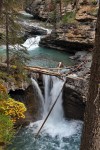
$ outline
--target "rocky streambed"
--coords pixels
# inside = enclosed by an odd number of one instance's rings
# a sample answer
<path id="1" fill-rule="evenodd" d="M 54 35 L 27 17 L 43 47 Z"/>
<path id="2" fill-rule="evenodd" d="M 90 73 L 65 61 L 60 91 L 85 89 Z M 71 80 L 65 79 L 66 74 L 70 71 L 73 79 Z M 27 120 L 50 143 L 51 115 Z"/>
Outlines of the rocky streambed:
<path id="1" fill-rule="evenodd" d="M 79 63 L 80 67 L 75 71 L 72 71 L 73 69 L 75 70 L 75 65 L 73 68 L 73 66 L 68 69 L 63 69 L 63 73 L 67 73 L 71 71 L 73 72 L 71 73 L 73 74 L 68 75 L 66 79 L 66 83 L 63 90 L 63 106 L 65 118 L 80 120 L 84 120 L 84 115 L 85 107 L 87 99 L 86 100 L 88 88 L 88 84 L 90 72 L 91 58 L 92 60 L 91 53 L 83 52 L 85 53 L 78 52 L 74 57 L 73 55 L 73 59 L 77 58 L 77 61 L 81 62 Z M 14 91 L 10 90 L 10 95 L 17 100 L 24 102 L 24 103 L 26 106 L 27 107 L 26 118 L 25 120 L 20 120 L 18 124 L 21 124 L 26 125 L 39 119 L 40 115 L 39 109 L 40 111 L 41 104 L 37 99 L 36 94 L 31 82 L 30 83 L 30 84 L 26 89 L 22 90 L 22 89 L 20 90 L 18 89 Z M 43 81 L 42 74 L 38 74 L 35 76 L 34 76 L 42 91 L 42 92 L 44 96 L 44 86 Z M 35 73 L 33 74 L 35 75 Z"/>
<path id="2" fill-rule="evenodd" d="M 40 43 L 39 41 L 39 46 L 44 47 L 52 48 L 58 50 L 65 51 L 73 54 L 74 55 L 69 58 L 75 61 L 77 65 L 74 66 L 74 67 L 70 67 L 64 68 L 63 72 L 68 72 L 72 71 L 71 75 L 67 76 L 66 83 L 66 84 L 63 91 L 63 103 L 64 113 L 66 118 L 83 120 L 87 94 L 88 88 L 88 84 L 90 72 L 90 68 L 92 59 L 91 49 L 92 50 L 94 45 L 95 29 L 96 15 L 95 13 L 98 7 L 99 6 L 94 5 L 90 3 L 86 4 L 82 3 L 82 1 L 79 1 L 77 14 L 76 15 L 76 21 L 73 23 L 67 23 L 66 25 L 62 25 L 55 31 L 57 32 L 53 31 L 51 33 L 47 34 L 47 30 L 31 25 L 26 25 L 24 24 L 25 33 L 25 37 L 27 38 L 39 35 L 44 35 L 46 36 L 42 37 Z M 27 81 L 21 81 L 19 86 L 12 81 L 8 83 L 4 82 L 4 85 L 8 87 L 9 94 L 17 100 L 24 102 L 27 108 L 26 116 L 26 120 L 20 120 L 18 124 L 22 124 L 25 125 L 37 120 L 38 117 L 39 119 L 39 108 L 41 104 L 37 102 L 37 98 L 35 97 L 35 93 L 34 88 L 33 88 L 29 77 L 29 82 Z M 40 0 L 37 4 L 36 0 L 31 6 L 26 8 L 26 11 L 30 13 L 34 16 L 34 18 L 46 21 L 47 19 L 48 14 L 45 6 L 45 12 L 44 10 L 44 2 Z M 42 77 L 40 78 L 37 77 L 37 80 L 40 85 L 40 87 L 43 92 L 43 82 Z M 71 12 L 72 7 L 71 3 L 68 7 Z M 78 64 L 80 67 L 76 70 L 78 71 L 75 71 L 75 67 L 78 67 Z M 63 4 L 62 6 L 62 10 L 64 10 Z M 94 11 L 92 13 L 88 13 L 92 11 L 90 10 Z M 53 10 L 50 7 L 51 11 Z"/>
<path id="3" fill-rule="evenodd" d="M 65 4 L 63 1 L 60 9 L 59 4 L 60 6 L 59 1 L 56 5 L 56 7 L 57 15 L 60 16 L 60 13 L 62 13 L 62 17 L 60 19 L 60 23 L 57 23 L 54 31 L 49 35 L 41 39 L 40 44 L 40 46 L 52 48 L 66 51 L 70 53 L 74 53 L 77 51 L 90 50 L 93 48 L 94 42 L 95 32 L 96 18 L 98 7 L 99 6 L 95 3 L 91 2 L 88 0 L 87 0 L 86 4 L 84 0 L 79 0 L 77 4 L 77 8 L 76 12 L 72 3 L 70 3 L 66 5 Z M 27 6 L 26 11 L 32 14 L 34 18 L 41 20 L 47 21 L 47 23 L 50 22 L 53 24 L 51 15 L 53 12 L 53 4 L 48 0 L 47 2 L 40 0 L 38 1 L 33 1 L 31 5 Z M 75 11 L 75 15 L 73 19 L 69 16 L 69 20 L 64 16 L 68 15 L 66 12 L 68 11 L 69 14 L 71 13 Z M 59 22 L 59 19 L 56 21 Z M 72 22 L 71 18 L 72 19 L 74 20 Z M 60 11 L 61 8 L 61 12 Z"/>

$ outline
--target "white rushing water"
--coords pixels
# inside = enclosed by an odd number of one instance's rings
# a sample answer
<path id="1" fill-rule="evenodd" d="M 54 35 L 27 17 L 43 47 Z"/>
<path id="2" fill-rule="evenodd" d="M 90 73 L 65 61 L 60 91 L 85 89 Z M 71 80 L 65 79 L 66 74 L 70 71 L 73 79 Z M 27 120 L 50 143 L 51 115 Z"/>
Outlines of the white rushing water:
<path id="1" fill-rule="evenodd" d="M 44 107 L 45 108 L 44 111 L 43 115 L 44 117 L 45 118 L 49 110 L 50 104 L 50 92 L 51 86 L 50 82 L 51 84 L 50 80 L 51 82 L 51 77 L 48 75 L 44 75 L 43 77 L 44 85 L 45 89 L 44 87 L 44 96 L 45 100 Z"/>
<path id="2" fill-rule="evenodd" d="M 27 48 L 28 51 L 34 50 L 35 48 L 39 47 L 40 36 L 35 37 L 29 38 L 23 43 L 25 44 L 21 44 L 26 48 Z"/>
<path id="3" fill-rule="evenodd" d="M 36 83 L 35 79 L 31 78 L 32 83 L 35 93 L 36 98 L 40 101 L 41 101 L 41 105 L 40 110 L 41 108 L 40 112 L 42 113 L 41 116 L 43 116 L 44 108 L 44 98 L 40 89 L 37 82 Z"/>
<path id="4" fill-rule="evenodd" d="M 38 136 L 38 138 L 36 138 L 36 135 L 40 128 L 44 120 L 52 105 L 58 96 L 59 93 L 64 83 L 63 81 L 56 78 L 57 77 L 52 77 L 45 75 L 43 77 L 45 89 L 44 88 L 45 94 L 45 99 L 43 98 L 42 93 L 37 82 L 33 79 L 32 80 L 33 87 L 37 96 L 37 100 L 40 101 L 41 99 L 41 105 L 39 109 L 43 108 L 44 111 L 40 112 L 43 114 L 40 116 L 43 116 L 42 119 L 30 124 L 27 128 L 21 130 L 17 136 L 15 138 L 13 142 L 8 148 L 7 150 L 14 150 L 12 149 L 21 150 L 79 150 L 80 144 L 82 126 L 82 122 L 81 121 L 71 120 L 67 120 L 64 118 L 64 114 L 62 104 L 62 93 L 61 93 L 55 106 L 53 110 Z"/>
<path id="5" fill-rule="evenodd" d="M 65 120 L 64 115 L 62 104 L 62 91 L 60 95 L 59 94 L 62 88 L 64 83 L 64 81 L 59 79 L 55 77 L 51 77 L 47 75 L 44 75 L 43 77 L 45 88 L 45 98 L 44 103 L 41 104 L 45 105 L 43 107 L 44 110 L 43 115 L 43 120 L 40 120 L 34 123 L 32 123 L 30 124 L 30 128 L 33 129 L 33 133 L 37 133 L 37 132 L 42 124 L 49 111 L 57 97 L 59 96 L 58 100 L 55 106 L 48 119 L 43 128 L 41 133 L 44 134 L 48 134 L 52 137 L 59 136 L 60 138 L 65 137 L 69 137 L 75 134 L 79 131 L 81 127 L 80 125 L 81 123 L 82 122 L 73 120 L 69 121 Z M 40 90 L 37 92 L 41 93 Z"/>
<path id="6" fill-rule="evenodd" d="M 41 36 L 36 36 L 36 37 L 28 38 L 23 44 L 19 45 L 19 44 L 17 44 L 12 46 L 12 45 L 9 45 L 9 47 L 10 49 L 20 50 L 20 49 L 23 49 L 24 46 L 28 51 L 31 51 L 34 50 L 39 47 L 40 38 L 41 38 Z M 4 50 L 4 49 L 6 49 L 6 46 L 5 45 L 0 46 L 0 49 Z M 21 46 L 22 45 L 22 46 Z"/>
<path id="7" fill-rule="evenodd" d="M 21 45 L 23 46 L 29 51 L 35 50 L 35 49 L 39 47 L 39 43 L 42 36 L 38 36 L 30 38 L 29 38 Z M 50 31 L 52 30 L 46 29 L 48 34 L 52 32 Z M 41 26 L 41 28 L 42 28 L 42 27 Z"/>
<path id="8" fill-rule="evenodd" d="M 19 11 L 19 15 L 20 14 L 29 18 L 32 17 L 33 19 L 33 15 L 30 14 L 24 11 Z"/>
<path id="9" fill-rule="evenodd" d="M 49 97 L 50 103 L 49 108 L 51 108 L 51 107 L 54 103 L 57 98 L 58 97 L 58 100 L 52 112 L 51 113 L 49 120 L 53 123 L 53 122 L 56 123 L 54 122 L 59 122 L 63 120 L 63 115 L 62 100 L 62 94 L 61 90 L 63 86 L 64 82 L 63 80 L 59 80 L 59 79 L 55 77 L 51 77 L 51 81 L 50 84 L 52 81 L 52 86 L 50 90 L 49 88 L 50 95 L 50 99 Z M 47 94 L 46 88 L 45 86 L 45 91 Z M 47 102 L 48 104 L 48 100 L 47 98 Z M 58 94 L 60 93 L 60 95 Z M 58 96 L 59 95 L 59 98 Z"/>

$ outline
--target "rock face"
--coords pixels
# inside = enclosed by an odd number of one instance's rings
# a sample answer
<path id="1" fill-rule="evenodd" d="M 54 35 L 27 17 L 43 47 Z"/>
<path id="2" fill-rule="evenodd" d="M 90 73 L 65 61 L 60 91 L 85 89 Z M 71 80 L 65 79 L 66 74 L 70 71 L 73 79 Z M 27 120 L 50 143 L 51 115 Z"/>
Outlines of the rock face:
<path id="1" fill-rule="evenodd" d="M 49 36 L 47 36 L 43 38 L 41 38 L 41 40 L 39 44 L 42 48 L 43 47 L 51 48 L 59 50 L 63 50 L 69 53 L 73 54 L 78 51 L 88 50 L 93 48 L 93 43 L 89 43 L 76 41 L 72 40 L 74 41 L 66 40 L 62 39 L 58 37 L 59 38 L 55 38 L 51 35 Z"/>
<path id="2" fill-rule="evenodd" d="M 77 59 L 77 61 L 81 63 L 78 63 L 82 65 L 81 66 L 80 68 L 79 65 L 77 71 L 73 71 L 73 73 L 67 76 L 66 80 L 66 84 L 64 88 L 63 95 L 63 104 L 65 115 L 68 118 L 83 120 L 84 119 L 84 115 L 85 107 L 87 99 L 86 99 L 88 92 L 88 87 L 90 72 L 90 68 L 92 60 L 92 54 L 85 51 L 80 52 L 82 51 L 78 52 L 77 52 L 73 58 L 73 59 Z M 74 68 L 75 70 L 75 67 Z"/>
<path id="3" fill-rule="evenodd" d="M 81 94 L 74 89 L 71 88 L 66 85 L 64 88 L 63 95 L 63 100 L 64 98 L 63 105 L 64 109 L 65 117 L 71 119 L 69 118 L 79 120 L 83 120 L 84 116 L 85 107 L 85 103 L 83 102 L 83 98 Z"/>
<path id="4" fill-rule="evenodd" d="M 79 78 L 81 77 L 76 76 L 76 74 L 71 74 L 73 75 L 69 75 L 66 80 L 66 82 L 63 93 L 63 105 L 66 119 L 67 118 L 82 120 L 84 119 L 84 115 L 85 107 L 87 99 L 86 99 L 88 88 L 88 78 L 87 80 L 84 76 L 84 78 Z"/>
<path id="5" fill-rule="evenodd" d="M 46 30 L 42 28 L 31 26 L 27 26 L 25 25 L 24 29 L 25 27 L 25 35 L 24 36 L 26 39 L 30 37 L 36 36 L 40 35 L 39 36 L 43 35 L 47 35 L 47 30 Z"/>
<path id="6" fill-rule="evenodd" d="M 44 21 L 46 21 L 48 16 L 47 9 L 46 8 L 46 4 L 44 0 L 35 0 L 28 6 L 27 7 L 25 10 L 27 10 L 25 11 L 33 15 L 34 18 L 37 19 Z"/>
<path id="7" fill-rule="evenodd" d="M 41 39 L 40 44 L 40 46 L 54 48 L 54 49 L 63 50 L 71 53 L 75 53 L 77 51 L 85 50 L 89 50 L 93 48 L 94 44 L 95 30 L 95 24 L 96 18 L 93 20 L 85 20 L 84 18 L 84 21 L 78 18 L 76 22 L 75 20 L 75 23 L 69 23 L 65 25 L 60 26 L 60 28 L 56 29 L 56 33 L 52 32 L 51 35 L 47 36 L 46 37 Z"/>
<path id="8" fill-rule="evenodd" d="M 92 48 L 93 48 L 94 44 L 95 30 L 96 18 L 98 7 L 98 6 L 95 2 L 87 0 L 86 1 L 82 0 L 79 0 L 77 5 L 76 7 L 76 3 L 70 3 L 67 5 L 65 5 L 64 1 L 62 1 L 61 12 L 62 16 L 60 19 L 60 24 L 58 19 L 57 21 L 59 23 L 57 24 L 57 28 L 55 32 L 55 34 L 58 36 L 54 36 L 54 32 L 52 32 L 50 36 L 44 37 L 46 38 L 41 39 L 40 46 L 54 48 L 60 50 L 64 50 L 73 53 L 77 51 L 84 50 L 88 50 Z M 26 12 L 27 11 L 32 14 L 33 14 L 34 17 L 41 20 L 46 20 L 50 22 L 51 21 L 52 23 L 52 19 L 50 17 L 54 10 L 53 5 L 50 0 L 47 0 L 45 3 L 45 0 L 35 0 L 31 5 L 26 8 Z M 67 13 L 65 12 L 72 13 L 72 9 L 74 12 L 76 8 L 76 10 L 75 19 L 71 18 L 65 14 Z M 57 8 L 57 14 L 59 17 L 60 13 L 60 6 L 59 2 L 56 4 Z M 66 16 L 70 18 L 68 20 L 66 17 Z"/>

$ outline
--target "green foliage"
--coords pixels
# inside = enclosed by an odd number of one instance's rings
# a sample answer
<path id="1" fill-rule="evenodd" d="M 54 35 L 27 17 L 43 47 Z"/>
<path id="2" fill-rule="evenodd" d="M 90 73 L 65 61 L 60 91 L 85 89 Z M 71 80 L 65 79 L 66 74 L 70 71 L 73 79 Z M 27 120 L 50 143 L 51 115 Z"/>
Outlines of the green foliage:
<path id="1" fill-rule="evenodd" d="M 5 115 L 0 113 L 0 143 L 8 144 L 11 140 L 15 133 L 14 129 L 13 128 L 13 123 L 10 118 L 11 117 L 9 117 Z"/>
<path id="2" fill-rule="evenodd" d="M 8 96 L 6 88 L 1 84 L 0 85 L 0 101 L 5 100 L 7 100 L 9 96 Z"/>
<path id="3" fill-rule="evenodd" d="M 2 35 L 2 39 L 1 39 L 6 46 L 7 61 L 5 62 L 12 64 L 12 58 L 13 60 L 13 65 L 16 65 L 19 70 L 20 73 L 21 67 L 22 67 L 26 64 L 29 59 L 29 55 L 28 51 L 24 48 L 23 49 L 18 46 L 16 48 L 15 47 L 16 43 L 18 45 L 18 44 L 22 44 L 23 41 L 22 36 L 23 36 L 22 31 L 23 31 L 22 27 L 18 21 L 19 13 L 17 11 L 16 7 L 18 7 L 18 2 L 15 0 L 11 1 L 13 0 L 5 0 L 3 1 L 3 5 L 2 8 L 3 6 L 2 12 L 0 17 L 1 17 L 2 22 L 0 22 L 0 23 L 3 29 L 4 27 L 5 29 Z M 14 48 L 9 48 L 9 45 L 12 45 Z M 7 35 L 7 31 L 8 29 L 8 33 Z"/>
<path id="4" fill-rule="evenodd" d="M 62 21 L 64 24 L 67 23 L 74 23 L 75 21 L 75 12 L 67 12 L 66 15 L 63 16 Z"/>
<path id="5" fill-rule="evenodd" d="M 0 71 L 0 79 L 2 80 L 9 81 L 10 78 L 11 80 L 11 76 L 6 73 L 8 72 L 4 71 Z M 12 77 L 13 77 L 13 76 L 12 75 Z M 0 81 L 0 83 L 1 83 L 1 82 Z"/>
<path id="6" fill-rule="evenodd" d="M 3 94 L 0 93 L 0 101 L 4 99 L 8 99 L 9 97 L 10 96 L 5 93 Z"/>
<path id="7" fill-rule="evenodd" d="M 25 118 L 25 115 L 24 114 L 26 110 L 26 108 L 24 104 L 20 102 L 13 100 L 15 99 L 10 98 L 5 87 L 1 84 L 0 85 L 0 143 L 3 145 L 8 144 L 11 140 L 13 137 L 15 133 L 14 127 L 14 123 L 15 123 L 19 120 L 17 119 L 24 118 Z"/>
<path id="8" fill-rule="evenodd" d="M 62 0 L 67 4 L 73 2 L 73 0 Z"/>
<path id="9" fill-rule="evenodd" d="M 26 110 L 26 108 L 24 104 L 20 102 L 13 100 L 15 99 L 9 98 L 7 99 L 9 100 L 2 100 L 0 103 L 0 112 L 1 112 L 6 115 L 12 117 L 10 119 L 14 122 L 12 123 L 16 123 L 18 119 L 23 118 L 25 118 L 25 115 L 24 114 Z"/>
<path id="10" fill-rule="evenodd" d="M 94 6 L 95 5 L 97 4 L 97 0 L 91 0 L 91 2 Z"/>

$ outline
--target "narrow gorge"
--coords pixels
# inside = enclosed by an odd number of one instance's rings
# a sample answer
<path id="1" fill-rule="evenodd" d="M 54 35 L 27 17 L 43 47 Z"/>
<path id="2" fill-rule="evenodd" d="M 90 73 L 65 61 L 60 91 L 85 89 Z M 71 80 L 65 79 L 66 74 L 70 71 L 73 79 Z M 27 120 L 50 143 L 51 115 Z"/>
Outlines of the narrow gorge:
<path id="1" fill-rule="evenodd" d="M 0 83 L 2 83 L 7 90 L 9 96 L 19 102 L 21 102 L 26 106 L 25 118 L 19 118 L 14 125 L 18 132 L 10 143 L 6 145 L 6 150 L 66 150 L 79 150 L 80 148 L 81 138 L 84 121 L 84 114 L 86 106 L 87 100 L 88 90 L 90 75 L 90 71 L 92 60 L 92 53 L 94 49 L 94 42 L 97 16 L 98 4 L 95 0 L 91 1 L 87 0 L 75 0 L 74 3 L 69 1 L 68 2 L 64 1 L 57 1 L 55 7 L 55 3 L 50 0 L 34 0 L 33 2 L 29 1 L 23 5 L 24 9 L 20 8 L 18 15 L 17 21 L 19 26 L 21 27 L 21 31 L 17 38 L 21 39 L 20 44 L 15 40 L 13 44 L 9 44 L 9 49 L 11 53 L 14 49 L 14 55 L 11 54 L 10 62 L 10 72 L 7 77 L 6 70 L 6 65 L 7 61 L 6 54 L 6 46 L 3 40 L 0 45 Z M 29 57 L 28 63 L 24 64 L 24 68 L 21 68 L 23 64 L 20 63 L 20 59 L 23 58 L 19 52 L 19 58 L 17 57 L 18 51 L 23 51 L 23 48 L 28 51 Z M 42 70 L 51 71 L 56 74 L 60 74 L 59 76 L 55 76 L 51 73 L 48 75 L 40 71 L 36 71 L 29 69 L 33 67 Z M 3 34 L 0 29 L 0 38 L 3 39 Z M 49 116 L 44 125 L 43 123 L 49 113 Z M 39 133 L 38 132 L 43 124 L 43 127 Z M 50 111 L 54 103 L 54 107 L 50 113 Z M 17 64 L 19 68 L 19 72 L 17 69 Z M 57 102 L 55 103 L 55 99 Z"/>

